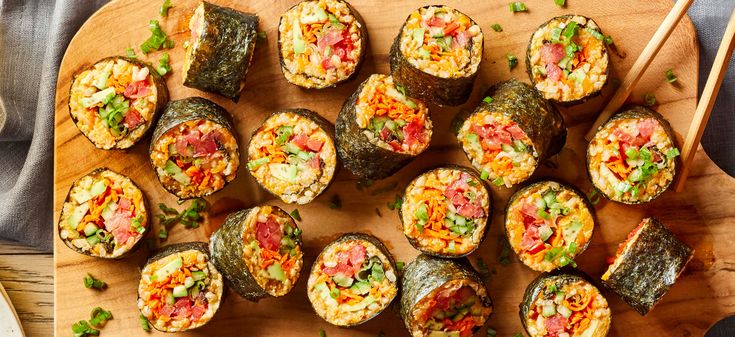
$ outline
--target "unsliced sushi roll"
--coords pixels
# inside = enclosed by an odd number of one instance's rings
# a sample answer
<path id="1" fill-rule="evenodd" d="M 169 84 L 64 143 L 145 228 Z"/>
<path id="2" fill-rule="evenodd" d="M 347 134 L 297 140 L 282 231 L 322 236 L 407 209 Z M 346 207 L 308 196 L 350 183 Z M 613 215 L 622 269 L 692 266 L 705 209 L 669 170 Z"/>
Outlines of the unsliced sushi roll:
<path id="1" fill-rule="evenodd" d="M 367 179 L 383 179 L 393 174 L 425 150 L 429 145 L 433 128 L 428 109 L 424 103 L 406 96 L 404 87 L 395 84 L 391 76 L 379 74 L 375 74 L 370 76 L 344 104 L 337 118 L 336 126 L 337 148 L 344 165 L 357 176 Z"/>
<path id="2" fill-rule="evenodd" d="M 307 294 L 316 313 L 326 321 L 337 326 L 353 326 L 361 324 L 381 313 L 397 295 L 398 290 L 396 265 L 389 251 L 378 239 L 370 235 L 358 233 L 344 234 L 325 247 L 319 255 L 312 267 L 308 282 Z"/>
<path id="3" fill-rule="evenodd" d="M 611 260 L 611 264 L 602 277 L 603 284 L 619 296 L 641 315 L 646 315 L 657 304 L 679 277 L 694 254 L 694 250 L 675 236 L 658 220 L 654 218 L 645 218 L 628 236 L 619 246 L 615 257 Z"/>
<path id="4" fill-rule="evenodd" d="M 470 337 L 486 323 L 493 311 L 492 303 L 481 277 L 473 270 L 466 259 L 456 260 L 450 260 L 431 257 L 422 254 L 406 266 L 401 283 L 402 292 L 400 312 L 405 325 L 412 337 Z"/>
<path id="5" fill-rule="evenodd" d="M 160 182 L 165 189 L 179 198 L 184 199 L 207 196 L 223 188 L 228 183 L 235 179 L 239 165 L 239 151 L 236 136 L 228 112 L 215 103 L 200 97 L 193 97 L 174 101 L 168 104 L 160 121 L 155 129 L 149 152 L 151 162 Z"/>
<path id="6" fill-rule="evenodd" d="M 520 315 L 521 321 L 529 337 L 557 337 L 561 336 L 598 337 L 605 337 L 610 327 L 612 315 L 606 299 L 590 280 L 588 276 L 577 270 L 567 268 L 548 273 L 544 273 L 539 276 L 527 287 L 520 305 Z"/>
<path id="7" fill-rule="evenodd" d="M 183 84 L 188 87 L 219 94 L 237 101 L 244 86 L 245 78 L 253 56 L 257 36 L 259 19 L 257 15 L 243 12 L 202 1 L 197 7 L 189 22 L 189 28 L 191 32 L 191 39 L 185 55 L 183 74 Z"/>
<path id="8" fill-rule="evenodd" d="M 491 219 L 492 201 L 489 190 L 476 173 L 470 169 L 458 166 L 447 166 L 431 170 L 418 176 L 406 187 L 400 212 L 400 216 L 404 234 L 415 249 L 429 255 L 448 258 L 466 256 L 476 250 L 484 239 Z"/>
<path id="9" fill-rule="evenodd" d="M 76 180 L 72 185 L 63 206 L 58 225 L 59 236 L 68 247 L 77 252 L 86 255 L 104 258 L 119 258 L 133 250 L 148 230 L 150 225 L 145 198 L 138 186 L 129 178 L 106 168 L 98 168 Z"/>
<path id="10" fill-rule="evenodd" d="M 528 46 L 526 58 L 527 70 L 533 84 L 545 99 L 566 105 L 581 103 L 591 97 L 598 95 L 608 79 L 609 67 L 609 56 L 602 32 L 594 20 L 580 15 L 564 15 L 552 19 L 540 26 L 532 36 Z"/>
<path id="11" fill-rule="evenodd" d="M 586 249 L 590 242 L 596 222 L 594 209 L 585 196 L 574 187 L 553 181 L 542 181 L 523 188 L 514 193 L 509 200 L 505 216 L 505 233 L 511 246 L 522 262 L 535 271 L 549 271 L 569 265 L 576 265 L 572 260 Z"/>
<path id="12" fill-rule="evenodd" d="M 290 109 L 277 112 L 268 117 L 261 126 L 253 133 L 248 149 L 248 169 L 262 187 L 286 203 L 306 204 L 310 202 L 324 191 L 331 182 L 335 174 L 337 163 L 337 156 L 333 139 L 334 127 L 326 120 L 314 112 L 306 109 Z"/>
<path id="13" fill-rule="evenodd" d="M 529 178 L 543 160 L 559 152 L 563 147 L 566 140 L 566 128 L 562 117 L 556 108 L 543 99 L 527 84 L 513 79 L 495 85 L 487 91 L 483 100 L 475 110 L 467 116 L 461 116 L 457 136 L 459 142 L 472 165 L 481 173 L 481 177 L 497 186 L 511 187 Z"/>
<path id="14" fill-rule="evenodd" d="M 442 5 L 420 7 L 409 15 L 392 45 L 389 58 L 391 73 L 397 83 L 405 86 L 408 95 L 422 100 L 440 105 L 456 106 L 465 103 L 469 97 L 483 57 L 483 34 L 479 25 L 466 15 L 455 9 Z"/>
<path id="15" fill-rule="evenodd" d="M 293 6 L 281 16 L 278 31 L 278 49 L 281 69 L 287 81 L 300 87 L 319 89 L 336 86 L 349 80 L 356 76 L 364 59 L 368 40 L 366 25 L 359 14 L 348 2 L 341 0 L 304 0 Z"/>
<path id="16" fill-rule="evenodd" d="M 155 329 L 164 332 L 182 332 L 197 328 L 209 322 L 217 311 L 221 302 L 224 288 L 222 276 L 210 260 L 207 244 L 202 242 L 176 244 L 164 247 L 147 261 L 141 272 L 141 278 L 138 288 L 138 295 L 137 306 L 141 313 L 151 324 Z"/>
<path id="17" fill-rule="evenodd" d="M 673 180 L 676 172 L 677 158 L 680 153 L 674 142 L 674 134 L 668 122 L 657 112 L 642 106 L 631 106 L 615 115 L 599 128 L 587 148 L 587 169 L 593 184 L 602 194 L 613 201 L 629 204 L 645 203 L 653 200 L 666 190 Z"/>
<path id="18" fill-rule="evenodd" d="M 288 213 L 276 206 L 263 205 L 229 214 L 220 228 L 211 235 L 210 243 L 213 264 L 221 271 L 231 288 L 247 299 L 255 301 L 265 297 L 280 297 L 289 293 L 299 278 L 303 262 L 301 231 Z"/>
<path id="19" fill-rule="evenodd" d="M 90 67 L 76 74 L 71 86 L 69 96 L 69 108 L 71 117 L 78 129 L 99 149 L 128 149 L 145 136 L 168 101 L 168 92 L 164 81 L 156 70 L 142 62 L 124 57 L 115 56 L 102 59 Z"/>

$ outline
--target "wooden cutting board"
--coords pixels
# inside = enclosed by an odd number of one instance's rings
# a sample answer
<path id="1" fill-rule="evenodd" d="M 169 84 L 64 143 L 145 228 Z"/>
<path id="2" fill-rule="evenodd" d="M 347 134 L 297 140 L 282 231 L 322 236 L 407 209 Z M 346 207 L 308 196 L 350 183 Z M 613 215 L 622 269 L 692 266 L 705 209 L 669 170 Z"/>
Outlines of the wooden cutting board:
<path id="1" fill-rule="evenodd" d="M 363 325 L 350 329 L 332 328 L 312 311 L 306 296 L 306 275 L 321 247 L 342 232 L 357 231 L 373 233 L 384 241 L 399 261 L 410 262 L 417 254 L 399 230 L 399 218 L 385 206 L 414 176 L 429 167 L 444 163 L 469 164 L 448 128 L 458 110 L 474 108 L 487 86 L 514 76 L 528 82 L 523 59 L 529 37 L 537 26 L 554 16 L 575 12 L 594 18 L 628 57 L 612 56 L 612 78 L 622 78 L 673 4 L 670 0 L 620 1 L 568 0 L 568 8 L 557 8 L 551 0 L 527 1 L 530 12 L 512 14 L 505 0 L 476 1 L 457 0 L 445 2 L 474 18 L 485 32 L 485 56 L 472 98 L 461 108 L 431 108 L 436 132 L 429 150 L 394 176 L 359 192 L 354 176 L 342 169 L 331 188 L 309 205 L 298 207 L 303 219 L 306 267 L 295 289 L 284 298 L 249 302 L 231 292 L 213 320 L 204 328 L 190 332 L 187 336 L 318 336 L 318 330 L 325 329 L 328 336 L 377 336 L 381 330 L 388 336 L 408 336 L 394 309 Z M 376 72 L 388 72 L 388 49 L 404 19 L 413 10 L 432 1 L 352 1 L 368 26 L 370 43 L 367 58 L 357 80 L 334 89 L 302 90 L 286 82 L 277 65 L 277 26 L 280 15 L 296 1 L 248 1 L 222 0 L 215 3 L 258 14 L 268 40 L 258 43 L 242 97 L 237 104 L 224 98 L 181 86 L 183 43 L 188 39 L 187 21 L 197 3 L 192 0 L 175 0 L 167 18 L 159 18 L 158 11 L 162 1 L 114 0 L 92 16 L 74 37 L 62 62 L 57 85 L 55 120 L 54 210 L 56 220 L 72 180 L 99 166 L 106 166 L 131 177 L 144 191 L 155 214 L 159 201 L 173 206 L 177 201 L 160 186 L 147 160 L 148 138 L 127 151 L 98 151 L 76 128 L 69 116 L 67 97 L 73 73 L 101 58 L 125 53 L 126 47 L 134 47 L 141 58 L 156 64 L 162 52 L 142 56 L 137 46 L 149 36 L 148 21 L 157 18 L 177 46 L 170 51 L 174 72 L 166 79 L 172 99 L 201 95 L 225 107 L 234 117 L 243 157 L 251 132 L 257 128 L 267 114 L 285 107 L 307 107 L 334 121 L 343 102 L 367 76 Z M 581 268 L 597 279 L 606 269 L 605 259 L 644 216 L 658 216 L 676 234 L 697 250 L 684 275 L 652 313 L 642 318 L 611 293 L 605 292 L 613 311 L 612 336 L 700 336 L 712 323 L 732 312 L 735 305 L 735 254 L 731 246 L 735 239 L 734 214 L 735 182 L 720 171 L 700 150 L 685 192 L 677 194 L 669 191 L 648 206 L 625 206 L 603 201 L 597 207 L 600 222 L 588 250 L 576 260 Z M 73 322 L 89 318 L 90 310 L 97 305 L 112 311 L 114 318 L 103 331 L 104 336 L 142 336 L 135 302 L 140 266 L 151 251 L 144 246 L 125 260 L 106 261 L 78 255 L 55 237 L 56 333 L 67 336 Z M 632 95 L 632 101 L 641 102 L 644 93 L 653 92 L 660 104 L 655 108 L 671 121 L 679 139 L 687 132 L 696 102 L 699 53 L 695 31 L 689 18 L 682 20 Z M 537 275 L 512 256 L 510 265 L 497 264 L 503 207 L 512 190 L 494 187 L 495 215 L 487 239 L 471 259 L 474 263 L 479 256 L 496 272 L 487 284 L 496 309 L 488 324 L 504 337 L 523 330 L 516 311 L 526 285 Z M 569 139 L 563 152 L 537 173 L 536 177 L 551 176 L 574 183 L 585 191 L 591 190 L 584 167 L 585 144 L 583 135 L 613 89 L 610 85 L 602 96 L 563 112 L 569 128 Z M 212 204 L 207 224 L 191 231 L 177 225 L 166 242 L 205 241 L 229 212 L 258 203 L 271 203 L 291 210 L 297 207 L 280 203 L 258 186 L 242 164 L 237 179 L 223 190 L 206 199 Z M 82 278 L 88 271 L 109 283 L 109 290 L 100 293 L 83 288 Z M 664 71 L 672 67 L 679 80 L 676 86 L 665 82 Z M 522 61 L 510 72 L 505 54 L 512 53 Z M 339 194 L 343 207 L 337 211 L 328 207 L 331 196 Z M 491 24 L 500 23 L 504 32 L 493 32 Z M 387 192 L 378 193 L 390 186 L 398 186 Z M 57 232 L 55 223 L 48 228 Z"/>

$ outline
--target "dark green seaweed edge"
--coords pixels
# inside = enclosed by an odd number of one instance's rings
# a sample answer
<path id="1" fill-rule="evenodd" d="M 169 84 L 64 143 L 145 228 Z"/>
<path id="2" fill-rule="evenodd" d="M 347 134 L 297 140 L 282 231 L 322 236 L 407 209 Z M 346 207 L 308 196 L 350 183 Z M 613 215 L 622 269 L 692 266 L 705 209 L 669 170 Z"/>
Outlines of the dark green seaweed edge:
<path id="1" fill-rule="evenodd" d="M 571 259 L 574 260 L 583 253 L 584 253 L 589 246 L 594 236 L 595 230 L 599 225 L 599 221 L 594 206 L 589 200 L 586 194 L 572 184 L 569 184 L 552 179 L 546 179 L 532 183 L 519 189 L 511 195 L 507 203 L 504 211 L 503 228 L 503 232 L 510 245 L 510 236 L 507 229 L 508 215 L 511 205 L 514 204 L 518 197 L 522 194 L 538 185 L 550 183 L 557 183 L 564 189 L 574 192 L 582 201 L 591 214 L 593 221 L 593 230 L 592 234 L 585 244 L 577 249 L 577 251 Z M 535 271 L 540 271 L 533 268 L 524 263 L 526 266 Z M 517 256 L 516 248 L 511 245 Z M 564 267 L 557 266 L 557 270 Z"/>
<path id="2" fill-rule="evenodd" d="M 377 180 L 386 178 L 394 174 L 413 160 L 423 151 L 414 155 L 392 151 L 376 145 L 370 141 L 364 133 L 364 129 L 358 127 L 356 119 L 356 105 L 360 94 L 370 78 L 369 76 L 344 103 L 338 115 L 336 122 L 336 129 L 337 151 L 345 167 L 356 176 L 366 179 Z M 430 121 L 430 112 L 427 111 L 427 120 Z"/>
<path id="3" fill-rule="evenodd" d="M 573 18 L 575 16 L 580 16 L 585 18 L 589 21 L 593 21 L 599 28 L 597 31 L 604 35 L 600 27 L 595 20 L 583 15 L 575 14 L 567 14 L 565 15 L 557 16 L 545 22 L 541 25 L 532 33 L 527 47 L 525 64 L 526 62 L 526 71 L 529 76 L 530 81 L 535 89 L 535 84 L 531 66 L 531 62 L 530 60 L 532 56 L 531 45 L 535 32 L 546 26 L 554 20 L 561 20 Z M 554 99 L 549 99 L 554 103 L 564 106 L 571 106 L 583 103 L 601 94 L 609 79 L 609 75 L 611 66 L 609 49 L 605 43 L 602 44 L 605 52 L 605 55 L 608 59 L 608 65 L 606 71 L 606 79 L 601 88 L 586 95 L 579 99 L 568 101 L 562 101 Z M 582 27 L 588 27 L 585 23 Z M 539 92 L 542 97 L 544 96 Z"/>
<path id="4" fill-rule="evenodd" d="M 257 15 L 250 13 L 244 13 L 230 8 L 218 6 L 202 0 L 205 26 L 199 40 L 200 46 L 191 56 L 188 71 L 184 73 L 183 85 L 189 87 L 218 94 L 231 99 L 235 102 L 239 100 L 242 84 L 244 82 L 253 57 L 257 36 L 259 19 Z"/>
<path id="5" fill-rule="evenodd" d="M 376 247 L 386 258 L 398 278 L 400 273 L 396 265 L 394 258 L 386 246 L 382 242 L 381 240 L 370 234 L 353 232 L 351 233 L 346 233 L 340 236 L 335 240 L 326 245 L 319 254 L 312 265 L 309 276 L 313 274 L 317 271 L 314 269 L 317 265 L 316 261 L 319 261 L 326 250 L 337 244 L 352 240 L 368 242 Z M 400 282 L 398 279 L 395 283 L 398 290 L 394 296 L 383 308 L 372 316 L 368 317 L 361 321 L 350 324 L 342 325 L 337 324 L 334 322 L 328 321 L 323 317 L 324 320 L 333 325 L 343 327 L 353 327 L 364 323 L 380 315 L 386 308 L 390 307 L 391 304 L 400 291 Z M 310 302 L 313 310 L 314 308 L 313 303 Z"/>
<path id="6" fill-rule="evenodd" d="M 493 309 L 493 302 L 489 295 L 481 277 L 473 268 L 466 258 L 450 260 L 433 257 L 422 254 L 405 267 L 401 283 L 402 293 L 400 301 L 401 306 L 400 311 L 402 319 L 409 333 L 413 334 L 411 317 L 411 313 L 418 302 L 430 294 L 439 287 L 452 280 L 464 279 L 476 283 L 478 287 L 482 287 L 486 289 L 486 296 L 480 298 L 484 306 Z"/>
<path id="7" fill-rule="evenodd" d="M 672 145 L 678 149 L 676 138 L 674 136 L 675 134 L 669 122 L 659 113 L 647 107 L 636 105 L 628 105 L 622 108 L 617 113 L 612 116 L 596 130 L 594 138 L 598 132 L 604 128 L 608 124 L 614 121 L 626 119 L 654 118 L 661 124 L 667 136 L 671 141 Z M 676 178 L 678 171 L 675 166 L 674 175 L 669 183 L 665 187 L 661 189 L 647 201 L 628 201 L 618 200 L 612 196 L 606 194 L 600 189 L 595 184 L 592 178 L 590 163 L 590 149 L 591 141 L 587 144 L 586 157 L 586 165 L 589 180 L 598 192 L 607 199 L 618 203 L 630 205 L 638 205 L 652 202 L 668 189 L 671 184 Z M 675 162 L 677 167 L 681 165 L 680 157 L 676 157 Z"/>
<path id="8" fill-rule="evenodd" d="M 647 218 L 648 222 L 640 230 L 638 237 L 628 251 L 616 258 L 623 260 L 615 271 L 611 272 L 607 280 L 602 280 L 603 285 L 615 293 L 641 315 L 645 316 L 661 299 L 675 282 L 693 256 L 695 250 L 680 240 L 671 232 L 657 218 Z M 667 278 L 673 275 L 673 279 Z"/>
<path id="9" fill-rule="evenodd" d="M 280 30 L 278 28 L 277 45 L 278 55 L 280 68 L 285 78 L 289 83 L 305 89 L 323 89 L 337 86 L 350 81 L 356 78 L 360 70 L 365 59 L 366 52 L 369 41 L 367 27 L 362 17 L 354 7 L 346 1 L 342 0 L 337 0 L 347 5 L 351 15 L 355 18 L 356 22 L 360 24 L 360 31 L 362 42 L 359 53 L 359 57 L 355 65 L 355 68 L 352 74 L 346 78 L 338 81 L 329 85 L 308 87 L 291 82 L 285 77 L 285 73 L 288 72 L 283 57 L 281 49 L 281 41 Z M 311 1 L 315 2 L 318 0 L 303 0 L 289 8 L 286 12 L 290 11 L 302 2 L 307 2 Z M 280 28 L 283 18 L 283 14 L 279 20 L 279 28 Z"/>
<path id="10" fill-rule="evenodd" d="M 413 66 L 403 54 L 400 49 L 400 40 L 406 24 L 412 13 L 422 8 L 427 8 L 433 6 L 449 8 L 468 17 L 472 23 L 479 26 L 471 17 L 456 9 L 445 5 L 425 5 L 413 11 L 407 16 L 391 46 L 389 54 L 390 71 L 396 83 L 402 85 L 406 90 L 409 96 L 413 97 L 442 106 L 456 106 L 465 103 L 469 98 L 471 94 L 475 80 L 479 72 L 483 57 L 484 49 L 484 38 L 480 47 L 481 51 L 480 60 L 476 71 L 468 76 L 464 77 L 450 78 L 444 78 L 437 76 L 431 75 Z"/>
<path id="11" fill-rule="evenodd" d="M 148 204 L 148 201 L 143 191 L 131 178 L 105 167 L 99 167 L 76 179 L 71 185 L 62 205 L 62 212 L 63 210 L 63 204 L 66 204 L 69 200 L 71 191 L 78 183 L 81 179 L 87 176 L 99 174 L 105 171 L 109 171 L 125 178 L 136 188 L 141 192 L 144 205 L 147 216 L 147 225 L 146 230 L 135 243 L 134 245 L 117 257 L 109 257 L 94 255 L 89 252 L 84 252 L 76 247 L 69 241 L 61 238 L 61 227 L 62 223 L 61 211 L 59 214 L 59 219 L 57 223 L 57 229 L 56 231 L 59 236 L 59 239 L 70 249 L 80 254 L 92 257 L 110 260 L 119 259 L 129 255 L 140 247 L 140 243 L 149 232 L 152 232 L 152 218 Z"/>
<path id="12" fill-rule="evenodd" d="M 169 102 L 155 128 L 148 152 L 149 161 L 161 186 L 173 195 L 181 199 L 189 199 L 208 196 L 220 190 L 216 190 L 202 195 L 194 195 L 186 197 L 180 196 L 177 191 L 168 188 L 161 183 L 161 178 L 156 171 L 156 167 L 150 157 L 155 144 L 163 134 L 178 125 L 189 121 L 201 119 L 207 120 L 223 126 L 229 131 L 237 142 L 238 138 L 229 114 L 224 108 L 211 101 L 201 97 L 191 97 Z M 235 155 L 239 158 L 240 154 L 238 145 Z M 233 182 L 237 177 L 237 168 L 234 172 Z M 230 183 L 226 181 L 222 188 L 227 186 Z"/>
<path id="13" fill-rule="evenodd" d="M 74 75 L 70 85 L 67 106 L 69 110 L 69 116 L 79 131 L 78 120 L 71 114 L 71 92 L 78 76 L 83 72 L 87 70 L 91 70 L 96 64 L 110 60 L 114 60 L 121 59 L 140 67 L 146 67 L 152 77 L 157 94 L 157 98 L 153 112 L 152 118 L 145 132 L 128 147 L 117 147 L 117 144 L 111 148 L 107 149 L 100 147 L 86 134 L 80 131 L 80 133 L 92 143 L 95 148 L 102 150 L 123 150 L 128 149 L 136 144 L 142 139 L 146 137 L 151 133 L 151 129 L 156 125 L 160 115 L 169 100 L 169 93 L 165 81 L 151 65 L 138 60 L 127 57 L 119 56 L 110 56 L 99 60 L 90 66 L 83 68 Z"/>
<path id="14" fill-rule="evenodd" d="M 401 222 L 401 230 L 406 238 L 412 246 L 415 249 L 422 253 L 430 256 L 450 259 L 466 257 L 476 251 L 485 240 L 490 226 L 491 226 L 494 206 L 493 202 L 492 191 L 484 180 L 482 180 L 475 170 L 471 168 L 453 164 L 451 165 L 445 165 L 426 170 L 411 180 L 404 191 L 402 198 L 405 203 L 405 198 L 406 192 L 416 179 L 431 172 L 441 170 L 458 170 L 470 174 L 473 178 L 477 180 L 486 191 L 488 195 L 488 203 L 487 218 L 483 232 L 480 237 L 480 241 L 473 249 L 466 253 L 461 255 L 449 254 L 443 254 L 432 251 L 427 248 L 423 247 L 419 244 L 418 240 L 410 238 L 403 231 L 404 225 L 403 220 L 402 207 L 398 209 L 399 214 L 399 218 Z"/>
<path id="15" fill-rule="evenodd" d="M 209 248 L 213 264 L 221 271 L 228 286 L 234 290 L 243 298 L 256 302 L 265 297 L 276 297 L 266 292 L 252 275 L 243 259 L 243 241 L 242 237 L 246 219 L 255 208 L 250 208 L 231 213 L 226 217 L 222 226 L 210 236 Z M 277 215 L 291 220 L 291 225 L 298 229 L 298 226 L 290 215 L 278 206 L 271 206 Z M 300 277 L 299 273 L 287 293 L 291 291 Z M 297 245 L 302 246 L 301 240 L 297 240 Z"/>

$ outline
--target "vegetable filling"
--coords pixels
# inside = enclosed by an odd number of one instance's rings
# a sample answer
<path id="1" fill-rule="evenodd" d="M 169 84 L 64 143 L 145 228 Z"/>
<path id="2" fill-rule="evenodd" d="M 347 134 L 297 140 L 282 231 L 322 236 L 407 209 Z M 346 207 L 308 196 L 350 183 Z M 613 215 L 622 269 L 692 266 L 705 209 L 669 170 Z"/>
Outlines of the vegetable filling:
<path id="1" fill-rule="evenodd" d="M 567 281 L 554 280 L 547 281 L 535 301 L 531 306 L 529 314 L 526 318 L 527 328 L 530 335 L 534 337 L 540 336 L 559 337 L 582 336 L 584 337 L 604 336 L 609 328 L 611 313 L 606 300 L 594 286 L 585 281 L 579 280 Z"/>
<path id="2" fill-rule="evenodd" d="M 480 298 L 472 287 L 466 285 L 456 289 L 440 289 L 435 296 L 429 300 L 428 308 L 419 315 L 419 321 L 423 322 L 424 336 L 431 337 L 467 337 L 472 336 L 475 330 L 484 325 L 487 318 L 485 311 L 487 311 Z"/>

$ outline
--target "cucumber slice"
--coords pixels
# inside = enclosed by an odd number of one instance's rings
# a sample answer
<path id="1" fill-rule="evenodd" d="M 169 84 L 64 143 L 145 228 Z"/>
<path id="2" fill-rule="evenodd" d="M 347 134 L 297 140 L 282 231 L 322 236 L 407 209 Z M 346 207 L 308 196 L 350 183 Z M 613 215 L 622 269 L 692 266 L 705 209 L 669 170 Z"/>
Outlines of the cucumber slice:
<path id="1" fill-rule="evenodd" d="M 548 317 L 553 316 L 556 314 L 556 310 L 554 305 L 544 305 L 542 309 L 542 314 L 544 317 Z"/>
<path id="2" fill-rule="evenodd" d="M 192 287 L 195 283 L 195 279 L 194 281 L 193 277 L 186 277 L 184 283 L 184 285 L 187 289 Z"/>
<path id="3" fill-rule="evenodd" d="M 267 268 L 267 272 L 268 272 L 270 278 L 273 279 L 280 281 L 284 281 L 286 280 L 284 271 L 283 270 L 280 264 L 281 263 L 274 263 Z"/>
<path id="4" fill-rule="evenodd" d="M 89 237 L 90 236 L 94 235 L 98 229 L 98 227 L 94 224 L 90 222 L 85 225 L 84 230 L 85 236 Z"/>
<path id="5" fill-rule="evenodd" d="M 91 197 L 95 197 L 105 192 L 105 191 L 107 187 L 104 180 L 100 180 L 93 184 L 89 191 L 91 196 Z"/>
<path id="6" fill-rule="evenodd" d="M 333 278 L 333 281 L 338 285 L 346 288 L 352 286 L 354 282 L 354 279 L 345 275 L 341 273 L 337 273 Z"/>
<path id="7" fill-rule="evenodd" d="M 175 180 L 180 183 L 186 185 L 190 184 L 190 178 L 174 163 L 170 160 L 168 160 L 165 165 L 164 170 L 167 173 Z"/>
<path id="8" fill-rule="evenodd" d="M 371 288 L 368 282 L 362 281 L 360 282 L 355 282 L 350 288 L 350 290 L 354 293 L 361 295 L 366 295 L 364 294 L 370 293 L 369 292 Z"/>
<path id="9" fill-rule="evenodd" d="M 175 298 L 184 297 L 188 296 L 188 292 L 186 287 L 184 285 L 180 285 L 173 288 L 173 295 Z"/>
<path id="10" fill-rule="evenodd" d="M 72 213 L 67 222 L 71 227 L 75 229 L 79 223 L 89 210 L 89 204 L 85 203 L 83 203 L 75 208 Z"/>
<path id="11" fill-rule="evenodd" d="M 163 281 L 169 276 L 182 267 L 183 263 L 181 256 L 176 258 L 165 265 L 160 269 L 156 271 L 154 275 L 158 281 Z"/>
<path id="12" fill-rule="evenodd" d="M 206 277 L 206 275 L 204 271 L 193 271 L 192 274 L 192 278 L 196 281 L 204 280 Z"/>

